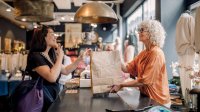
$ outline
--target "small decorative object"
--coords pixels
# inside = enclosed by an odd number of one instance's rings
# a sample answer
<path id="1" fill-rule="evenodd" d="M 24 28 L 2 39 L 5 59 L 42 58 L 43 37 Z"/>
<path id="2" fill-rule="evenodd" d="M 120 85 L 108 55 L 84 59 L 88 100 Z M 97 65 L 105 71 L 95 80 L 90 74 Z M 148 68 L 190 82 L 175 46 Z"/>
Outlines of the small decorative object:
<path id="1" fill-rule="evenodd" d="M 172 60 L 172 64 L 170 66 L 172 69 L 172 74 L 174 77 L 178 77 L 179 75 L 177 72 L 177 68 L 179 65 L 179 63 L 177 62 L 173 62 Z"/>
<path id="2" fill-rule="evenodd" d="M 92 43 L 97 43 L 98 41 L 98 33 L 94 31 L 91 32 L 92 39 Z"/>
<path id="3" fill-rule="evenodd" d="M 69 79 L 71 80 L 65 83 L 65 87 L 68 89 L 73 89 L 78 88 L 80 83 L 79 82 L 79 78 L 75 78 L 73 79 Z"/>
<path id="4" fill-rule="evenodd" d="M 192 66 L 184 67 L 185 69 L 185 73 L 187 76 L 188 74 L 193 83 L 193 88 L 200 88 L 200 71 L 198 65 L 199 64 L 195 64 Z"/>
<path id="5" fill-rule="evenodd" d="M 190 77 L 193 81 L 193 85 L 194 83 L 193 88 L 199 88 L 200 90 L 200 72 L 193 72 L 195 73 L 191 76 Z"/>
<path id="6" fill-rule="evenodd" d="M 92 36 L 90 32 L 85 32 L 83 38 L 83 44 L 92 45 Z"/>
<path id="7" fill-rule="evenodd" d="M 103 41 L 102 37 L 99 37 L 97 43 L 97 47 L 98 47 L 97 51 L 102 51 L 103 50 L 103 46 L 102 39 Z"/>

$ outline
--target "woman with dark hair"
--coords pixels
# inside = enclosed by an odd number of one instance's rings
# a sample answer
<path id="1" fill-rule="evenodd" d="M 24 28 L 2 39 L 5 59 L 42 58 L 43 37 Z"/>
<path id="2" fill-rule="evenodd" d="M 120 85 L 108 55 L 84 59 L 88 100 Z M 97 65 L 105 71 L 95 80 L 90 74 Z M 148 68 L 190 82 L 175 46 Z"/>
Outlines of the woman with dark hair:
<path id="1" fill-rule="evenodd" d="M 67 66 L 62 65 L 63 55 L 64 57 L 63 47 L 57 44 L 56 40 L 57 38 L 54 33 L 53 29 L 47 26 L 43 26 L 42 28 L 38 28 L 34 30 L 33 38 L 31 43 L 30 50 L 29 55 L 28 53 L 27 65 L 26 70 L 32 78 L 32 80 L 37 80 L 40 76 L 43 80 L 44 102 L 43 107 L 43 112 L 46 112 L 51 104 L 57 97 L 60 90 L 60 86 L 58 82 L 61 73 L 66 75 L 70 73 L 74 70 L 75 70 L 79 62 L 83 60 L 83 55 L 80 55 L 77 60 L 73 63 Z"/>

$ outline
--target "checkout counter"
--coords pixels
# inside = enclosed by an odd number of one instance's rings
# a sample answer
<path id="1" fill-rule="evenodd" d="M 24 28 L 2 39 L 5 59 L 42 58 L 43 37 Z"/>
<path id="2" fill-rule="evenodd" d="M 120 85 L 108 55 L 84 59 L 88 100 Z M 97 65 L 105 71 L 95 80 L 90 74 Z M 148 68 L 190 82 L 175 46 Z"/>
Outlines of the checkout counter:
<path id="1" fill-rule="evenodd" d="M 93 95 L 91 89 L 92 88 L 77 88 L 78 92 L 76 93 L 65 93 L 66 89 L 62 91 L 62 92 L 59 97 L 51 106 L 48 111 L 49 112 L 134 112 L 138 111 L 143 112 L 146 110 L 150 109 L 152 107 L 157 106 L 162 108 L 166 110 L 161 112 L 172 112 L 171 110 L 166 108 L 167 107 L 162 106 L 153 100 L 146 96 L 140 94 L 140 93 L 137 89 L 133 88 L 126 88 L 122 91 L 117 92 L 119 93 L 99 94 Z"/>

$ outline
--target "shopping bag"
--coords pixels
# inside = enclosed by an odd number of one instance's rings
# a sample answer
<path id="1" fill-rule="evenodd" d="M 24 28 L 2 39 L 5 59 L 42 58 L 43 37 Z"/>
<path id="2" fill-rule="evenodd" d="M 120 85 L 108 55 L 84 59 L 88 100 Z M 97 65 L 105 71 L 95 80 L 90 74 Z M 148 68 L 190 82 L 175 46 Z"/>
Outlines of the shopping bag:
<path id="1" fill-rule="evenodd" d="M 37 80 L 27 80 L 23 81 L 17 86 L 15 90 L 10 97 L 14 112 L 41 112 L 43 107 L 43 79 L 39 77 Z"/>
<path id="2" fill-rule="evenodd" d="M 102 51 L 100 52 L 92 52 L 91 57 L 91 77 L 92 81 L 91 82 L 93 94 L 100 93 L 102 93 L 109 92 L 110 88 L 108 87 L 115 84 L 120 84 L 123 80 L 121 69 L 121 66 L 120 55 L 119 51 Z"/>

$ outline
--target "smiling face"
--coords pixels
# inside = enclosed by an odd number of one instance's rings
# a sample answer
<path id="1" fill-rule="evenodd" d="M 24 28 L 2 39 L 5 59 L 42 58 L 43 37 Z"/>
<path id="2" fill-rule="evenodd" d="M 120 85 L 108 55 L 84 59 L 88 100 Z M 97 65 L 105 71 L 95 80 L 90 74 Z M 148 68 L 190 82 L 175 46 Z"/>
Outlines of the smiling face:
<path id="1" fill-rule="evenodd" d="M 56 39 L 57 41 L 57 35 L 56 37 L 54 32 L 50 27 L 48 30 L 47 36 L 45 38 L 47 45 L 48 46 L 55 48 L 59 47 L 58 46 Z"/>

